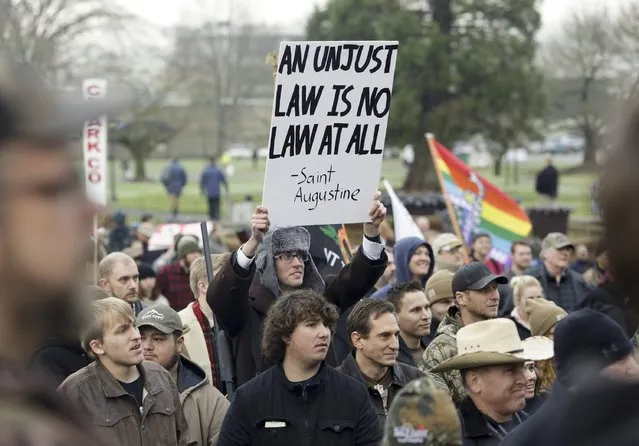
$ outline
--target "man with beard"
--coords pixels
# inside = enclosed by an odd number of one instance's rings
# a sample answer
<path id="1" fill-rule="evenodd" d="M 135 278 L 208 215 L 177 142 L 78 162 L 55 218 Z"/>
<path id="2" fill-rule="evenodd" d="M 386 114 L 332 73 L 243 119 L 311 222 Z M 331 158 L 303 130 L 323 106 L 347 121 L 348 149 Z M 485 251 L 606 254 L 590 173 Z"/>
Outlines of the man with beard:
<path id="1" fill-rule="evenodd" d="M 177 243 L 177 260 L 173 263 L 166 266 L 159 271 L 157 278 L 157 285 L 161 294 L 165 296 L 169 301 L 171 307 L 177 311 L 181 311 L 194 301 L 194 296 L 190 286 L 190 269 L 193 262 L 202 256 L 202 250 L 197 241 L 190 237 L 184 237 Z"/>
<path id="2" fill-rule="evenodd" d="M 395 314 L 393 304 L 384 300 L 367 298 L 360 301 L 354 307 L 348 318 L 347 329 L 351 336 L 351 340 L 354 350 L 342 363 L 337 369 L 343 373 L 356 379 L 367 386 L 372 404 L 375 407 L 382 429 L 386 420 L 386 415 L 395 396 L 407 383 L 414 379 L 420 378 L 424 375 L 416 368 L 398 361 L 400 328 Z"/>
<path id="3" fill-rule="evenodd" d="M 76 325 L 81 296 L 75 293 L 76 286 L 83 282 L 92 217 L 96 209 L 87 199 L 82 178 L 76 170 L 76 151 L 69 146 L 69 136 L 79 136 L 85 122 L 106 113 L 108 108 L 106 101 L 85 101 L 65 104 L 29 67 L 15 63 L 0 56 L 0 332 L 0 445 L 92 445 L 93 441 L 82 434 L 83 427 L 44 380 L 33 377 L 24 367 L 45 338 L 58 337 L 60 328 L 71 332 Z"/>
<path id="4" fill-rule="evenodd" d="M 177 385 L 183 410 L 189 426 L 189 440 L 192 446 L 213 446 L 217 445 L 221 425 L 228 408 L 229 403 L 219 390 L 212 385 L 204 370 L 182 354 L 184 347 L 184 339 L 183 334 L 186 330 L 177 312 L 166 305 L 157 304 L 143 310 L 136 319 L 136 326 L 140 330 L 144 359 L 159 364 L 171 373 L 173 380 Z"/>
<path id="5" fill-rule="evenodd" d="M 99 266 L 100 284 L 111 296 L 121 299 L 129 304 L 136 316 L 145 307 L 138 298 L 139 282 L 139 273 L 138 266 L 132 258 L 123 253 L 116 252 L 108 255 L 101 261 Z"/>
<path id="6" fill-rule="evenodd" d="M 524 362 L 529 361 L 550 359 L 553 355 L 553 342 L 546 338 L 532 338 L 521 342 L 514 321 L 502 318 L 482 321 L 461 328 L 457 334 L 457 355 L 439 364 L 433 371 L 442 372 L 453 370 L 461 371 L 463 383 L 468 396 L 464 398 L 459 408 L 464 444 L 466 446 L 497 446 L 507 433 L 526 420 L 528 416 L 523 410 L 525 406 L 525 385 Z"/>
<path id="7" fill-rule="evenodd" d="M 438 386 L 449 391 L 457 405 L 461 404 L 466 394 L 460 371 L 452 369 L 440 373 L 432 371 L 441 363 L 457 355 L 456 335 L 461 328 L 478 322 L 496 318 L 498 313 L 499 298 L 498 285 L 507 283 L 507 278 L 500 276 L 494 275 L 485 263 L 473 262 L 462 267 L 454 274 L 452 282 L 452 291 L 455 297 L 456 305 L 450 308 L 444 320 L 438 328 L 437 335 L 424 352 L 424 357 L 420 369 L 430 375 Z"/>
<path id="8" fill-rule="evenodd" d="M 134 325 L 135 319 L 130 306 L 120 299 L 111 297 L 91 303 L 90 315 L 81 336 L 83 346 L 95 362 L 73 374 L 64 381 L 59 389 L 86 419 L 96 437 L 105 445 L 139 446 L 160 444 L 164 445 L 187 446 L 187 425 L 181 407 L 179 394 L 170 374 L 161 366 L 152 362 L 143 362 L 143 353 L 140 333 Z"/>

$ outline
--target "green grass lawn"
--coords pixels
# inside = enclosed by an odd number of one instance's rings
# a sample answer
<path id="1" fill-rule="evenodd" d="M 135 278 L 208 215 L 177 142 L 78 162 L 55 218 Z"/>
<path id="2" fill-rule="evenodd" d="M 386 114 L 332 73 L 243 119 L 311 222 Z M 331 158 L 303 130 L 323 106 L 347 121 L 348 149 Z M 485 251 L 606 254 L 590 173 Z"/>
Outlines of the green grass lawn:
<path id="1" fill-rule="evenodd" d="M 151 213 L 168 211 L 168 201 L 163 187 L 158 180 L 162 169 L 167 165 L 167 161 L 153 160 L 147 163 L 147 175 L 156 181 L 145 183 L 128 183 L 122 181 L 120 168 L 117 173 L 118 179 L 116 186 L 117 201 L 110 204 L 112 209 L 138 210 Z M 542 162 L 528 162 L 519 166 L 519 183 L 513 184 L 512 178 L 508 185 L 504 174 L 496 178 L 490 169 L 477 169 L 481 174 L 513 197 L 522 201 L 524 206 L 536 205 L 540 201 L 534 191 L 534 179 L 536 172 L 542 167 Z M 593 179 L 593 175 L 563 175 L 560 180 L 560 190 L 558 203 L 575 209 L 572 215 L 581 216 L 590 215 L 590 189 Z M 233 163 L 236 169 L 235 175 L 230 179 L 230 187 L 233 201 L 242 201 L 246 195 L 251 195 L 257 203 L 261 198 L 264 173 L 264 162 L 261 160 L 259 170 L 253 170 L 251 160 L 237 160 Z M 189 177 L 189 182 L 180 201 L 180 211 L 184 214 L 205 214 L 207 210 L 205 199 L 200 196 L 197 183 L 205 161 L 185 160 L 183 164 L 187 170 Z M 389 159 L 384 162 L 382 174 L 395 187 L 400 188 L 407 172 L 399 160 Z M 556 166 L 560 169 L 571 166 L 558 162 Z"/>

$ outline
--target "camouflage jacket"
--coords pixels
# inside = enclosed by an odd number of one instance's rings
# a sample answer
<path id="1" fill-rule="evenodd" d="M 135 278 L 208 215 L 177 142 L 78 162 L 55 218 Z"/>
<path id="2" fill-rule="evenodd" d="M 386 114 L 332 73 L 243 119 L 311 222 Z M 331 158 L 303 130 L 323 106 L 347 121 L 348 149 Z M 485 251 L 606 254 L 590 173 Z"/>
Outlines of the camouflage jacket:
<path id="1" fill-rule="evenodd" d="M 436 337 L 429 345 L 424 352 L 423 359 L 420 369 L 433 379 L 436 385 L 440 388 L 447 390 L 451 395 L 456 405 L 460 404 L 466 395 L 462 381 L 460 371 L 456 370 L 440 373 L 432 373 L 431 370 L 444 361 L 451 358 L 457 354 L 456 334 L 462 326 L 458 307 L 452 307 L 438 328 Z"/>

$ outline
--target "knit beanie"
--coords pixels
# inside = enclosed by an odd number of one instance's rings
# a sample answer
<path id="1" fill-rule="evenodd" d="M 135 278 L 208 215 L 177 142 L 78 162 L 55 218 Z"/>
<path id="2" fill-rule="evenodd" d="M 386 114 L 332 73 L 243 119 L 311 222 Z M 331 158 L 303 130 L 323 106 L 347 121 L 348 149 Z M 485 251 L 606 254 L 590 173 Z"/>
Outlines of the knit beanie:
<path id="1" fill-rule="evenodd" d="M 451 272 L 444 269 L 433 274 L 426 283 L 425 292 L 430 305 L 445 299 L 453 298 L 454 296 L 452 290 L 452 280 L 455 275 Z"/>
<path id="2" fill-rule="evenodd" d="M 562 318 L 566 317 L 567 312 L 552 302 L 545 299 L 527 299 L 524 303 L 524 309 L 529 316 L 529 321 L 532 336 L 546 336 L 553 326 L 555 326 Z"/>
<path id="3" fill-rule="evenodd" d="M 568 388 L 590 378 L 608 366 L 630 355 L 634 349 L 623 328 L 608 316 L 592 309 L 582 309 L 570 314 L 557 324 L 554 334 L 554 340 L 555 362 L 558 380 Z"/>
<path id="4" fill-rule="evenodd" d="M 139 279 L 141 281 L 147 278 L 153 278 L 157 277 L 156 273 L 150 265 L 145 263 L 141 263 L 143 264 L 138 265 Z"/>
<path id="5" fill-rule="evenodd" d="M 185 258 L 188 254 L 195 253 L 202 253 L 202 250 L 199 245 L 197 241 L 190 238 L 182 238 L 178 244 L 177 249 L 177 258 L 181 260 Z"/>

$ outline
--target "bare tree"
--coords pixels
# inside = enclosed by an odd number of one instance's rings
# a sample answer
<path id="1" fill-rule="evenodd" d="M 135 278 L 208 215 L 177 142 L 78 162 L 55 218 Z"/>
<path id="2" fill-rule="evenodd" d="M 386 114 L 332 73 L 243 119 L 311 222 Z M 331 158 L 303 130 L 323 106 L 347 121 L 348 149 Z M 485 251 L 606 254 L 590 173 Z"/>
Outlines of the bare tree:
<path id="1" fill-rule="evenodd" d="M 73 50 L 83 38 L 96 31 L 106 31 L 110 33 L 123 31 L 133 18 L 113 1 L 107 0 L 0 0 L 0 48 L 11 53 L 15 57 L 38 68 L 44 73 L 56 75 L 73 60 Z"/>
<path id="2" fill-rule="evenodd" d="M 617 45 L 612 34 L 615 22 L 606 8 L 601 8 L 573 14 L 564 22 L 561 31 L 547 40 L 544 50 L 544 66 L 549 77 L 560 78 L 575 86 L 564 92 L 564 97 L 554 97 L 554 105 L 559 108 L 565 107 L 566 103 L 577 101 L 576 114 L 572 117 L 583 136 L 585 145 L 583 162 L 584 166 L 594 166 L 596 162 L 596 154 L 604 124 L 604 113 L 601 97 L 614 77 L 613 67 L 617 57 Z"/>

